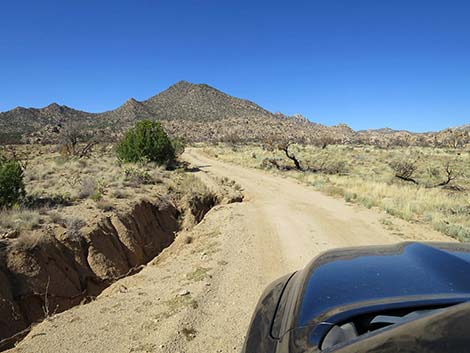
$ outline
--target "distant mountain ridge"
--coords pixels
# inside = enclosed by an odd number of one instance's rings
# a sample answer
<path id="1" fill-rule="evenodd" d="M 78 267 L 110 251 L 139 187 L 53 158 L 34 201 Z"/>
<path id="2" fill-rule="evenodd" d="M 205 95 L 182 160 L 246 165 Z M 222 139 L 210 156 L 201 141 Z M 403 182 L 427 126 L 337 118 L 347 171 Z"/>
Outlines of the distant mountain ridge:
<path id="1" fill-rule="evenodd" d="M 17 107 L 9 111 L 0 113 L 0 143 L 16 142 L 24 137 L 34 133 L 48 126 L 54 126 L 58 129 L 65 124 L 69 122 L 76 122 L 82 125 L 89 125 L 93 123 L 93 118 L 97 115 L 73 109 L 64 105 L 60 105 L 53 103 L 43 108 L 31 108 Z"/>
<path id="2" fill-rule="evenodd" d="M 177 135 L 193 141 L 216 141 L 239 139 L 243 141 L 254 141 L 270 138 L 274 135 L 292 139 L 310 139 L 320 131 L 326 132 L 326 127 L 309 121 L 300 115 L 291 117 L 281 114 L 276 115 L 248 100 L 233 97 L 206 84 L 193 84 L 186 81 L 180 81 L 162 92 L 142 102 L 131 98 L 118 108 L 101 113 L 89 113 L 62 106 L 55 103 L 43 108 L 16 108 L 7 112 L 0 113 L 0 143 L 17 142 L 17 140 L 40 143 L 57 142 L 62 127 L 71 123 L 77 124 L 90 135 L 99 130 L 112 138 L 118 138 L 123 131 L 139 120 L 148 118 L 159 120 L 172 135 Z M 343 130 L 332 127 L 332 132 L 341 132 Z"/>
<path id="3" fill-rule="evenodd" d="M 453 129 L 461 130 L 470 131 L 470 124 L 463 124 L 465 125 L 458 126 Z"/>
<path id="4" fill-rule="evenodd" d="M 73 123 L 88 135 L 99 134 L 104 138 L 115 140 L 120 137 L 125 130 L 141 119 L 155 119 L 161 121 L 165 129 L 173 136 L 180 136 L 191 141 L 234 141 L 257 142 L 276 139 L 287 139 L 300 142 L 313 143 L 326 139 L 338 143 L 367 143 L 380 141 L 384 139 L 404 141 L 412 141 L 432 138 L 425 134 L 416 134 L 405 131 L 398 131 L 387 128 L 382 129 L 355 131 L 345 124 L 334 126 L 326 126 L 311 121 L 299 114 L 288 116 L 281 113 L 272 113 L 251 101 L 233 97 L 206 84 L 195 84 L 185 81 L 181 81 L 147 100 L 141 101 L 131 98 L 118 108 L 101 113 L 89 113 L 54 103 L 42 108 L 17 108 L 0 114 L 0 143 L 30 142 L 37 143 L 55 143 L 59 141 L 62 128 Z M 453 130 L 469 131 L 469 124 Z"/>
<path id="5" fill-rule="evenodd" d="M 144 101 L 138 101 L 132 98 L 117 109 L 100 114 L 101 117 L 116 120 L 128 120 L 152 117 L 158 120 L 186 119 L 197 120 L 211 120 L 231 118 L 238 118 L 246 116 L 261 117 L 272 115 L 271 113 L 252 102 L 230 96 L 206 84 L 193 84 L 186 81 L 180 81 L 162 92 Z"/>

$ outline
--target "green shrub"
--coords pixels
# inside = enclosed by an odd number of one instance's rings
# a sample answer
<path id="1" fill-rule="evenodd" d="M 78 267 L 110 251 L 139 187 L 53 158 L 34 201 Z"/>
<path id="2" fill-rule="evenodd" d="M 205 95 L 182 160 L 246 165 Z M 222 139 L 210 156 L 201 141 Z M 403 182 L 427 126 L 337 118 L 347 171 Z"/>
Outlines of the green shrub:
<path id="1" fill-rule="evenodd" d="M 184 151 L 186 146 L 186 142 L 183 138 L 179 137 L 178 137 L 171 139 L 171 142 L 175 152 L 175 156 L 180 156 L 182 155 Z"/>
<path id="2" fill-rule="evenodd" d="M 23 174 L 23 170 L 19 162 L 13 160 L 9 160 L 0 155 L 0 207 L 10 207 L 17 203 L 21 197 L 25 195 L 24 189 Z"/>
<path id="3" fill-rule="evenodd" d="M 161 126 L 159 122 L 148 120 L 143 120 L 136 123 L 135 127 L 129 130 L 118 145 L 116 150 L 118 158 L 125 162 L 130 162 L 151 161 L 161 165 L 171 163 L 175 158 L 175 149 L 171 141 Z"/>
<path id="4" fill-rule="evenodd" d="M 355 193 L 351 193 L 353 192 L 346 191 L 344 194 L 344 198 L 346 202 L 352 202 L 356 200 L 357 198 L 357 194 Z"/>
<path id="5" fill-rule="evenodd" d="M 102 200 L 102 194 L 98 191 L 97 191 L 90 196 L 90 197 L 93 201 L 97 202 L 101 200 Z"/>

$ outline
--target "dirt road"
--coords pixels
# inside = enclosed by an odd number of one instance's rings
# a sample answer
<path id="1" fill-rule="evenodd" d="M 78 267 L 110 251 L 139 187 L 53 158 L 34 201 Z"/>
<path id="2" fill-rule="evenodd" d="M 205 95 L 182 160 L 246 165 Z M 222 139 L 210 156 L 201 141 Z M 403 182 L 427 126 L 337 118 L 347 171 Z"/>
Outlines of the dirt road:
<path id="1" fill-rule="evenodd" d="M 264 287 L 276 277 L 302 267 L 320 252 L 334 247 L 391 243 L 409 239 L 450 241 L 427 227 L 405 223 L 374 210 L 363 209 L 324 195 L 295 181 L 259 171 L 226 164 L 206 157 L 198 150 L 190 149 L 183 157 L 195 167 L 195 173 L 212 185 L 215 178 L 224 176 L 234 180 L 244 188 L 245 202 L 217 207 L 208 213 L 203 221 L 191 231 L 180 235 L 174 244 L 138 274 L 115 283 L 93 302 L 55 316 L 34 328 L 13 352 L 113 352 L 238 352 L 256 302 Z"/>
<path id="2" fill-rule="evenodd" d="M 265 261 L 269 262 L 269 257 L 276 263 L 281 263 L 281 270 L 294 270 L 302 267 L 314 256 L 322 251 L 336 247 L 383 244 L 412 239 L 419 240 L 450 240 L 440 234 L 423 227 L 407 223 L 397 219 L 392 219 L 396 226 L 394 233 L 383 227 L 383 220 L 388 217 L 384 213 L 355 206 L 348 204 L 341 199 L 335 199 L 314 190 L 292 179 L 288 179 L 255 170 L 227 164 L 208 158 L 195 149 L 186 152 L 186 159 L 196 166 L 200 166 L 201 171 L 222 177 L 226 176 L 236 181 L 243 186 L 248 202 L 245 206 L 243 214 L 247 224 L 252 224 L 256 236 L 260 240 L 260 246 L 264 247 L 258 256 L 268 256 Z"/>

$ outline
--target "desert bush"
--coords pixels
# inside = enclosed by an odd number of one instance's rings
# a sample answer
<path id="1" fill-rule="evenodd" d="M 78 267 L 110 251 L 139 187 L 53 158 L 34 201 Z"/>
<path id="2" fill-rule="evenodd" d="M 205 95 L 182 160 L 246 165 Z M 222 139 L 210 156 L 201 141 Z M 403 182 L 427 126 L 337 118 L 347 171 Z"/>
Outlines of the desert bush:
<path id="1" fill-rule="evenodd" d="M 281 169 L 280 165 L 280 161 L 279 159 L 266 157 L 266 158 L 263 159 L 260 165 L 262 169 L 271 169 L 273 168 L 277 169 Z"/>
<path id="2" fill-rule="evenodd" d="M 174 150 L 175 156 L 180 156 L 183 154 L 186 147 L 186 142 L 183 138 L 179 137 L 176 137 L 171 140 L 172 145 Z"/>
<path id="3" fill-rule="evenodd" d="M 107 211 L 106 212 L 113 210 L 113 205 L 110 201 L 102 199 L 100 200 L 98 200 L 96 204 L 97 208 L 103 211 Z"/>
<path id="4" fill-rule="evenodd" d="M 415 184 L 417 184 L 417 182 L 414 178 L 414 173 L 415 173 L 417 169 L 416 162 L 409 161 L 405 160 L 397 160 L 390 162 L 390 166 L 394 172 L 396 177 L 400 179 L 405 181 L 409 181 Z"/>
<path id="5" fill-rule="evenodd" d="M 356 193 L 346 192 L 344 194 L 344 198 L 346 202 L 352 202 L 356 200 L 357 199 L 357 195 Z"/>
<path id="6" fill-rule="evenodd" d="M 23 170 L 19 162 L 15 160 L 10 160 L 0 155 L 0 207 L 10 207 L 19 201 L 21 197 L 25 195 L 25 187 L 23 179 Z"/>
<path id="7" fill-rule="evenodd" d="M 60 153 L 62 157 L 67 157 L 73 155 L 75 155 L 76 151 L 76 147 L 78 144 L 82 136 L 79 125 L 72 122 L 67 124 L 62 129 L 60 138 L 62 143 L 60 147 Z"/>
<path id="8" fill-rule="evenodd" d="M 103 195 L 102 194 L 99 190 L 96 190 L 95 193 L 93 193 L 90 197 L 93 201 L 97 202 L 101 200 L 102 200 Z"/>
<path id="9" fill-rule="evenodd" d="M 154 179 L 147 170 L 139 168 L 133 167 L 125 167 L 124 170 L 125 179 L 127 183 L 127 185 L 132 186 L 137 186 L 143 184 L 152 184 L 154 183 Z"/>
<path id="10" fill-rule="evenodd" d="M 90 197 L 94 195 L 98 192 L 98 187 L 97 183 L 95 179 L 91 177 L 87 177 L 82 180 L 80 184 L 80 188 L 78 194 L 79 199 L 84 199 Z"/>
<path id="11" fill-rule="evenodd" d="M 329 195 L 334 196 L 344 196 L 345 191 L 343 188 L 336 185 L 328 185 L 323 188 L 323 191 Z"/>
<path id="12" fill-rule="evenodd" d="M 88 134 L 83 131 L 83 126 L 76 122 L 69 122 L 61 129 L 60 134 L 61 144 L 59 147 L 59 151 L 62 159 L 66 160 L 71 157 L 76 157 L 80 158 L 85 157 L 89 157 L 92 151 L 92 148 L 96 145 L 99 138 L 98 136 L 92 136 Z M 80 144 L 80 142 L 84 142 L 84 144 Z"/>
<path id="13" fill-rule="evenodd" d="M 111 196 L 117 199 L 125 199 L 129 197 L 130 197 L 130 195 L 127 191 L 120 189 L 115 189 L 111 194 Z"/>
<path id="14" fill-rule="evenodd" d="M 340 160 L 331 159 L 326 159 L 313 168 L 309 168 L 310 171 L 318 172 L 331 175 L 338 174 L 345 174 L 348 172 L 347 165 L 346 161 Z"/>
<path id="15" fill-rule="evenodd" d="M 38 227 L 40 223 L 40 215 L 38 211 L 18 208 L 13 208 L 13 209 L 1 211 L 0 214 L 0 228 L 10 230 L 20 231 L 23 230 L 31 230 Z"/>
<path id="16" fill-rule="evenodd" d="M 62 214 L 56 211 L 53 211 L 49 212 L 49 218 L 52 223 L 58 224 L 62 225 L 65 222 L 63 217 Z"/>
<path id="17" fill-rule="evenodd" d="M 151 161 L 161 165 L 168 164 L 175 159 L 175 148 L 159 122 L 148 120 L 143 120 L 136 123 L 135 127 L 129 130 L 118 145 L 116 151 L 118 158 L 125 162 L 130 162 Z"/>
<path id="18" fill-rule="evenodd" d="M 79 241 L 82 236 L 82 234 L 81 229 L 86 225 L 85 221 L 79 218 L 73 217 L 65 219 L 65 226 L 67 229 L 67 235 L 70 240 L 75 241 Z"/>

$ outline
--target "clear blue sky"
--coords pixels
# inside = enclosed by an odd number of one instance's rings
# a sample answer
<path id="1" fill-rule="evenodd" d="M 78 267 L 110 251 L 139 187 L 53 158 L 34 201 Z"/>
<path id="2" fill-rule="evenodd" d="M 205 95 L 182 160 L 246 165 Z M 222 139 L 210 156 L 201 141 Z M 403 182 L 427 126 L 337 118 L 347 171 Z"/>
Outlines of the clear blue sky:
<path id="1" fill-rule="evenodd" d="M 41 107 L 54 101 L 79 109 L 95 112 L 116 108 L 131 96 L 142 101 L 182 79 L 197 83 L 207 83 L 230 94 L 251 100 L 272 111 L 281 111 L 287 114 L 301 113 L 313 121 L 331 125 L 343 122 L 356 129 L 387 127 L 417 131 L 435 130 L 470 122 L 470 0 L 372 0 L 238 1 L 210 0 L 189 1 L 127 0 L 17 0 L 0 2 L 0 110 L 5 111 L 19 105 Z"/>

